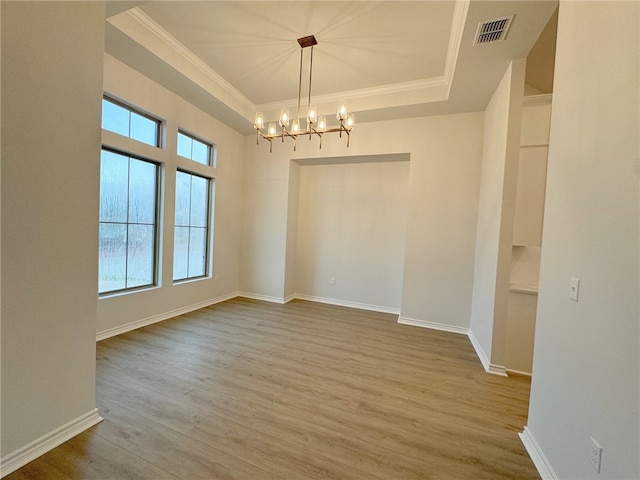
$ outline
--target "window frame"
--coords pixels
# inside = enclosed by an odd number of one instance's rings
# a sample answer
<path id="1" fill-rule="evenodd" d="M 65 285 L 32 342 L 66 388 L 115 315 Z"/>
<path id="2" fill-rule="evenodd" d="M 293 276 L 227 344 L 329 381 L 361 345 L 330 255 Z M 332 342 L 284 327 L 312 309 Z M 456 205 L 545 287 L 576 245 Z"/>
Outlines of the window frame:
<path id="1" fill-rule="evenodd" d="M 109 129 L 102 127 L 105 130 L 113 133 L 122 137 L 127 138 L 145 145 L 160 149 L 164 148 L 163 142 L 164 134 L 165 122 L 161 119 L 141 109 L 107 94 L 103 94 L 103 100 L 126 110 L 129 112 L 129 135 L 124 135 Z M 134 113 L 155 123 L 157 128 L 156 129 L 155 141 L 153 145 L 138 139 L 131 136 L 131 113 Z"/>
<path id="2" fill-rule="evenodd" d="M 186 159 L 207 167 L 215 168 L 217 159 L 217 148 L 215 143 L 205 139 L 184 129 L 179 127 L 176 134 L 176 155 L 182 159 Z M 183 135 L 204 145 L 207 147 L 207 157 L 208 161 L 206 164 L 193 159 L 193 154 L 189 157 L 185 157 L 178 152 L 179 135 Z"/>
<path id="3" fill-rule="evenodd" d="M 128 151 L 103 144 L 101 147 L 101 157 L 103 151 L 109 152 L 117 155 L 126 156 L 129 160 L 133 159 L 151 164 L 155 167 L 155 182 L 153 227 L 154 225 L 152 279 L 152 283 L 143 285 L 139 285 L 101 292 L 98 284 L 98 294 L 99 298 L 128 293 L 160 287 L 160 277 L 161 234 L 163 229 L 161 224 L 162 212 L 162 173 L 163 163 Z M 129 223 L 129 193 L 127 196 L 127 222 L 103 222 L 98 215 L 98 228 L 103 224 L 122 224 L 126 226 L 140 224 L 138 223 Z M 125 266 L 125 286 L 128 279 L 128 268 Z M 130 165 L 128 168 L 128 174 L 127 191 L 130 187 L 129 180 L 130 170 Z M 129 242 L 127 238 L 127 248 L 126 257 L 128 261 L 128 254 Z M 100 187 L 99 200 L 101 200 L 102 190 Z M 98 257 L 98 267 L 100 264 L 100 257 Z M 98 247 L 100 250 L 100 237 Z M 101 180 L 100 178 L 100 186 L 102 188 Z"/>
<path id="4" fill-rule="evenodd" d="M 188 169 L 177 167 L 175 177 L 175 187 L 177 191 L 177 183 L 178 173 L 186 174 L 191 176 L 201 178 L 207 181 L 206 215 L 205 238 L 205 253 L 204 251 L 205 264 L 204 273 L 200 275 L 183 277 L 178 279 L 175 278 L 175 258 L 176 252 L 175 239 L 176 227 L 184 228 L 185 225 L 176 225 L 176 217 L 177 199 L 174 194 L 174 211 L 173 232 L 174 246 L 173 244 L 172 273 L 172 281 L 174 285 L 208 278 L 212 278 L 213 268 L 212 262 L 213 224 L 212 220 L 213 214 L 213 204 L 215 178 L 201 173 L 197 173 Z M 192 227 L 189 220 L 188 229 L 202 227 Z M 187 258 L 189 258 L 189 251 L 187 251 Z M 187 275 L 188 273 L 188 262 L 187 264 Z M 198 162 L 199 165 L 204 165 Z"/>

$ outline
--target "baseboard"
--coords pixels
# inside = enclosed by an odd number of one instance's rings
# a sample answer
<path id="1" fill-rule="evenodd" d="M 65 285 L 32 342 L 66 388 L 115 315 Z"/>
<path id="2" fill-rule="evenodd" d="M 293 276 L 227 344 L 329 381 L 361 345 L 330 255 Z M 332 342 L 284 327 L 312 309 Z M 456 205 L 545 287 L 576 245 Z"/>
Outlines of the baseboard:
<path id="1" fill-rule="evenodd" d="M 291 301 L 297 299 L 295 298 L 299 298 L 295 295 L 297 294 L 291 294 L 283 299 L 283 303 L 285 304 L 290 302 Z"/>
<path id="2" fill-rule="evenodd" d="M 96 334 L 96 341 L 102 340 L 155 323 L 165 320 L 202 308 L 231 299 L 238 296 L 238 292 L 233 292 L 216 298 L 210 299 L 173 310 L 132 322 L 127 324 L 101 331 Z"/>
<path id="3" fill-rule="evenodd" d="M 282 297 L 269 296 L 265 295 L 257 294 L 246 292 L 238 292 L 236 296 L 256 300 L 269 302 L 271 303 L 284 304 L 291 300 L 291 296 L 287 297 L 288 300 Z"/>
<path id="4" fill-rule="evenodd" d="M 359 309 L 371 311 L 396 315 L 400 314 L 399 309 L 375 305 L 329 298 L 302 294 L 296 294 L 292 296 L 296 299 L 314 302 Z"/>
<path id="5" fill-rule="evenodd" d="M 490 364 L 488 369 L 485 369 L 487 373 L 495 375 L 504 377 L 508 377 L 508 375 L 505 367 L 500 365 Z"/>
<path id="6" fill-rule="evenodd" d="M 508 376 L 516 376 L 527 377 L 531 378 L 532 377 L 532 373 L 531 372 L 527 372 L 506 368 L 506 372 Z"/>
<path id="7" fill-rule="evenodd" d="M 468 335 L 470 341 L 476 353 L 482 364 L 485 371 L 488 371 L 490 367 L 490 363 L 488 358 L 472 330 L 470 328 Z"/>
<path id="8" fill-rule="evenodd" d="M 499 376 L 508 377 L 507 372 L 505 367 L 499 365 L 491 364 L 487 356 L 479 342 L 477 338 L 471 329 L 469 329 L 468 336 L 473 347 L 483 366 L 484 370 L 488 373 Z"/>
<path id="9" fill-rule="evenodd" d="M 525 426 L 523 432 L 518 434 L 526 450 L 534 464 L 538 472 L 543 480 L 558 480 L 558 478 L 541 448 L 530 430 L 527 426 Z"/>
<path id="10" fill-rule="evenodd" d="M 84 431 L 102 421 L 103 419 L 99 414 L 96 408 L 43 436 L 21 448 L 7 455 L 0 460 L 0 478 L 9 474 Z"/>
<path id="11" fill-rule="evenodd" d="M 298 294 L 293 294 L 286 297 L 287 298 L 263 295 L 246 292 L 233 292 L 228 294 L 201 302 L 139 320 L 123 325 L 102 331 L 96 334 L 96 341 L 102 340 L 168 319 L 202 308 L 234 298 L 239 297 L 280 304 L 284 304 L 297 299 L 348 307 L 393 314 L 399 314 L 399 310 L 384 307 L 359 303 Z"/>
<path id="12" fill-rule="evenodd" d="M 439 323 L 405 317 L 400 316 L 398 320 L 398 324 L 408 325 L 437 330 L 453 333 L 468 335 L 470 329 L 462 327 Z"/>

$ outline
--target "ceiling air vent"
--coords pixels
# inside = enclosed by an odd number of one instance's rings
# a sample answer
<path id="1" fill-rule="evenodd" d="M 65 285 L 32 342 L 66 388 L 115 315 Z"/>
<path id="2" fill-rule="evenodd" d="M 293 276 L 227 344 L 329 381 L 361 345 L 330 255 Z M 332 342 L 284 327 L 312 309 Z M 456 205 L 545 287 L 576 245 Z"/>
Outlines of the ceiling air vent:
<path id="1" fill-rule="evenodd" d="M 504 40 L 514 17 L 513 15 L 503 17 L 482 22 L 479 24 L 474 41 L 474 46 L 490 43 L 500 42 Z"/>

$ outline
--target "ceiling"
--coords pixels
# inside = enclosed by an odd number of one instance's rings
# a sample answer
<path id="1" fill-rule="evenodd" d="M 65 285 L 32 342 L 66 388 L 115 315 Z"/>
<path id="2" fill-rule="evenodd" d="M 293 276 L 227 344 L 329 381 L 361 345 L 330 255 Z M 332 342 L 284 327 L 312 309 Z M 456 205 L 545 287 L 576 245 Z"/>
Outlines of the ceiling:
<path id="1" fill-rule="evenodd" d="M 280 107 L 296 108 L 301 50 L 296 39 L 313 33 L 319 43 L 313 50 L 312 103 L 316 103 L 320 114 L 334 115 L 339 100 L 346 99 L 358 123 L 400 118 L 484 110 L 511 59 L 526 57 L 558 5 L 556 1 L 481 1 L 438 1 L 197 1 L 107 2 L 105 51 L 243 133 L 251 133 L 254 111 L 263 111 L 267 121 L 276 121 Z M 505 40 L 499 43 L 472 46 L 478 23 L 505 15 L 516 15 Z M 305 57 L 302 96 L 306 105 L 309 49 L 304 49 Z"/>

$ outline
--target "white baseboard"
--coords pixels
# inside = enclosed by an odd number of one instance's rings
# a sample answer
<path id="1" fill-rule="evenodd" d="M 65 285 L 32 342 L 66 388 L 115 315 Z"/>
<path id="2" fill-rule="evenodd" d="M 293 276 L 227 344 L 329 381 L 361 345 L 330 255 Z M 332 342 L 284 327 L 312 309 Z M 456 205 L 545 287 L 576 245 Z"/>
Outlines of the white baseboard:
<path id="1" fill-rule="evenodd" d="M 303 294 L 296 294 L 289 296 L 296 299 L 320 303 L 333 305 L 346 307 L 391 314 L 396 315 L 400 313 L 399 309 L 395 308 L 349 301 L 334 299 Z"/>
<path id="2" fill-rule="evenodd" d="M 245 292 L 238 292 L 236 296 L 256 300 L 269 302 L 271 303 L 284 304 L 291 300 L 291 296 L 287 297 L 287 299 L 280 297 L 270 296 Z"/>
<path id="3" fill-rule="evenodd" d="M 462 327 L 439 323 L 405 317 L 400 316 L 398 320 L 398 324 L 408 325 L 431 329 L 460 334 L 469 335 L 469 329 Z"/>
<path id="4" fill-rule="evenodd" d="M 231 299 L 238 296 L 238 292 L 234 292 L 212 299 L 210 299 L 156 315 L 132 322 L 127 324 L 101 331 L 96 334 L 96 341 L 102 340 L 155 323 L 165 320 L 202 308 Z"/>
<path id="5" fill-rule="evenodd" d="M 397 315 L 399 314 L 399 309 L 362 303 L 329 298 L 297 293 L 284 297 L 278 297 L 268 296 L 239 291 L 238 296 L 258 300 L 266 301 L 274 303 L 285 304 L 295 299 L 314 302 L 359 309 Z"/>
<path id="6" fill-rule="evenodd" d="M 155 323 L 165 320 L 224 301 L 239 297 L 280 304 L 284 304 L 296 299 L 311 301 L 348 307 L 393 314 L 398 314 L 399 310 L 384 307 L 359 303 L 298 294 L 289 295 L 286 298 L 270 296 L 245 292 L 233 292 L 228 294 L 201 302 L 183 307 L 139 320 L 123 325 L 98 332 L 96 335 L 96 341 L 102 340 Z"/>
<path id="7" fill-rule="evenodd" d="M 94 409 L 43 436 L 11 453 L 7 455 L 0 460 L 0 478 L 9 474 L 84 431 L 102 421 L 103 419 L 99 414 L 97 409 Z"/>
<path id="8" fill-rule="evenodd" d="M 508 377 L 508 375 L 505 367 L 500 365 L 490 364 L 488 369 L 486 369 L 486 372 L 495 375 L 504 377 Z"/>
<path id="9" fill-rule="evenodd" d="M 473 347 L 485 370 L 488 371 L 490 367 L 490 363 L 488 358 L 475 335 L 472 330 L 469 330 L 468 336 Z"/>
<path id="10" fill-rule="evenodd" d="M 558 477 L 555 473 L 550 463 L 546 457 L 540 446 L 534 437 L 530 429 L 525 425 L 523 432 L 518 434 L 537 470 L 543 480 L 558 480 Z"/>
<path id="11" fill-rule="evenodd" d="M 486 372 L 495 375 L 499 376 L 508 377 L 507 372 L 505 367 L 500 365 L 491 364 L 487 356 L 479 342 L 477 338 L 471 329 L 469 329 L 468 336 L 472 345 Z"/>
<path id="12" fill-rule="evenodd" d="M 297 298 L 296 294 L 291 294 L 283 299 L 283 303 L 285 304 L 290 302 L 291 301 L 296 299 Z"/>

